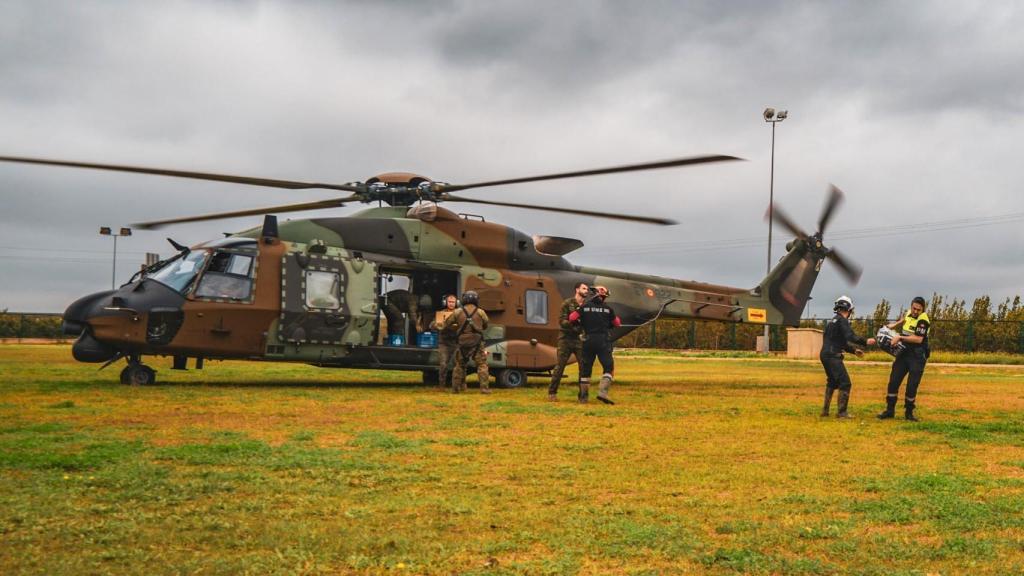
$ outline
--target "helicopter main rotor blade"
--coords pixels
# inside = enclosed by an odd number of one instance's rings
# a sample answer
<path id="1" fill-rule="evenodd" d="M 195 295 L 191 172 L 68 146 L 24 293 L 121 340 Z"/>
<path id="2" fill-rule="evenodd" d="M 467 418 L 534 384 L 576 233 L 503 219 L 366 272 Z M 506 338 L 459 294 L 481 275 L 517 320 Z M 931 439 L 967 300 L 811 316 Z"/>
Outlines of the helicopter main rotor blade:
<path id="1" fill-rule="evenodd" d="M 641 216 L 616 214 L 576 209 L 544 206 L 539 205 L 512 203 L 473 199 L 446 194 L 439 199 L 444 201 L 473 203 L 489 205 L 520 208 L 554 212 L 605 218 L 665 225 L 675 225 L 676 221 L 668 219 Z"/>
<path id="2" fill-rule="evenodd" d="M 824 207 L 818 222 L 818 231 L 823 236 L 826 227 L 831 218 L 836 207 L 844 201 L 844 193 L 833 184 L 830 188 L 830 194 Z"/>
<path id="3" fill-rule="evenodd" d="M 861 268 L 844 257 L 834 249 L 831 249 L 826 256 L 835 264 L 850 283 L 856 285 L 859 281 L 862 272 Z"/>
<path id="4" fill-rule="evenodd" d="M 349 202 L 361 201 L 361 196 L 355 195 L 349 197 L 263 208 L 219 213 L 131 224 L 134 227 L 146 230 L 159 228 L 167 225 L 180 223 L 206 221 L 244 216 L 260 215 L 340 207 Z"/>
<path id="5" fill-rule="evenodd" d="M 328 189 L 346 191 L 358 193 L 365 192 L 365 187 L 359 185 L 319 183 L 250 177 L 189 171 L 107 164 L 63 161 L 21 157 L 0 156 L 0 161 L 19 163 L 83 168 L 113 171 L 167 176 L 174 177 L 262 186 L 297 190 L 302 189 Z"/>
<path id="6" fill-rule="evenodd" d="M 588 176 L 674 167 L 715 162 L 742 160 L 736 157 L 724 155 L 709 155 L 628 165 L 613 167 L 536 176 L 463 184 L 449 184 L 439 183 L 435 184 L 435 192 L 448 192 L 485 187 L 550 180 Z"/>
<path id="7" fill-rule="evenodd" d="M 768 212 L 766 212 L 765 217 L 768 218 L 769 214 L 772 220 L 776 221 L 797 237 L 801 239 L 806 240 L 808 236 L 800 227 L 793 222 L 786 213 L 776 206 L 777 207 L 770 207 Z"/>

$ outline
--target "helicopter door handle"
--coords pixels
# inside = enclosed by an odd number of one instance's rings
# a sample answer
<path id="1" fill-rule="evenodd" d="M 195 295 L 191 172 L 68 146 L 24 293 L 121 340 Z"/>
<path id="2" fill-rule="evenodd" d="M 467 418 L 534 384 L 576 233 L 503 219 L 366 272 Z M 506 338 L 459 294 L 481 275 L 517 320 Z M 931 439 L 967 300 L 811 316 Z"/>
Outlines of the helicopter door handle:
<path id="1" fill-rule="evenodd" d="M 231 333 L 231 329 L 225 327 L 224 325 L 223 318 L 221 318 L 216 326 L 211 328 L 211 332 L 217 335 L 228 335 Z"/>

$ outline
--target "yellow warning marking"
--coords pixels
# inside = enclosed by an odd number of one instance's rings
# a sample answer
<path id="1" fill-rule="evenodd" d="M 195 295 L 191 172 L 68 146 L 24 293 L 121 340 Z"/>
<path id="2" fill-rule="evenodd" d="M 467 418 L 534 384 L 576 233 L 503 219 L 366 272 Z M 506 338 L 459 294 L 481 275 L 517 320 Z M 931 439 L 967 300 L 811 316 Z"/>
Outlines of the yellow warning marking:
<path id="1" fill-rule="evenodd" d="M 747 308 L 747 321 L 750 322 L 762 323 L 766 323 L 767 319 L 766 310 L 764 309 L 752 308 Z"/>

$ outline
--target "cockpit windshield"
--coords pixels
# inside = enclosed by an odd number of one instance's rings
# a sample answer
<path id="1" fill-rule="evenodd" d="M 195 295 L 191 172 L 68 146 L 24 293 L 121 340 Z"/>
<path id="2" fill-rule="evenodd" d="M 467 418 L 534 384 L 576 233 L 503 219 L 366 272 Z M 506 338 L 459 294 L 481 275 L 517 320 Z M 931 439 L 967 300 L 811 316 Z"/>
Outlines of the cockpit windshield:
<path id="1" fill-rule="evenodd" d="M 188 291 L 198 273 L 200 272 L 209 254 L 206 250 L 197 250 L 188 253 L 184 256 L 169 261 L 165 266 L 154 272 L 150 273 L 147 277 L 157 281 L 183 294 Z"/>

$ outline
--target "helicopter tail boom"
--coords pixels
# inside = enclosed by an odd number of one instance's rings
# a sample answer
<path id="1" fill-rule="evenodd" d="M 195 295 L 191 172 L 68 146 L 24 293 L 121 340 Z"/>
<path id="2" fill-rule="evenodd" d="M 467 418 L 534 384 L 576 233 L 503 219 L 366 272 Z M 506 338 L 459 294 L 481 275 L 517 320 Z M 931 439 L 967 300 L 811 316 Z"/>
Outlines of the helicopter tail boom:
<path id="1" fill-rule="evenodd" d="M 792 326 L 798 325 L 814 284 L 820 271 L 826 252 L 808 245 L 805 241 L 798 239 L 792 242 L 787 253 L 751 293 L 759 295 L 765 317 L 761 322 L 776 323 Z M 752 302 L 747 309 L 754 307 Z"/>

